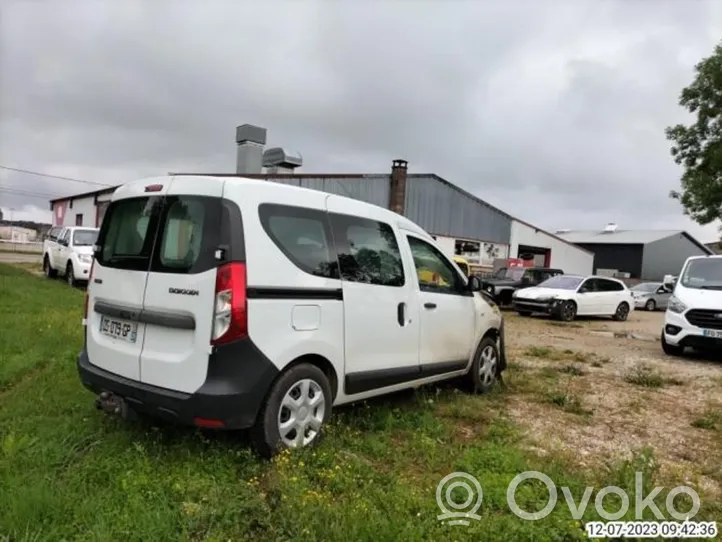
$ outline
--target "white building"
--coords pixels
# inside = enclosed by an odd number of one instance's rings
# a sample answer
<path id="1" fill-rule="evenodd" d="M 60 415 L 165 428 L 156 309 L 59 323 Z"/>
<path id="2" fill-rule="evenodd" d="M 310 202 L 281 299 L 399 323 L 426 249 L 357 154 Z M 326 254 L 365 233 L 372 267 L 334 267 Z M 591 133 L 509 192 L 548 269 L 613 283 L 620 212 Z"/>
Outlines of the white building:
<path id="1" fill-rule="evenodd" d="M 75 196 L 55 199 L 50 201 L 50 209 L 53 214 L 52 226 L 74 226 L 99 227 L 108 204 L 114 191 L 118 187 L 111 187 L 106 189 L 85 193 L 79 194 Z"/>

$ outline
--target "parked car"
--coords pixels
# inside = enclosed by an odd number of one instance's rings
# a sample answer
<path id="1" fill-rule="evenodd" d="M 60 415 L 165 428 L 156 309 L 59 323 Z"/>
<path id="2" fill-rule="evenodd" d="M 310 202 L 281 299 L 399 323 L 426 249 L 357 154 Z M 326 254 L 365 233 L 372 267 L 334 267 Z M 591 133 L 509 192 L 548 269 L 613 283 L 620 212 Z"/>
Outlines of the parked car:
<path id="1" fill-rule="evenodd" d="M 134 181 L 115 190 L 100 229 L 86 300 L 84 346 L 77 362 L 81 383 L 98 395 L 97 408 L 127 416 L 140 412 L 199 427 L 223 429 L 249 429 L 256 451 L 269 458 L 281 447 L 294 448 L 315 443 L 335 406 L 446 379 L 463 377 L 480 393 L 490 389 L 506 366 L 503 321 L 499 308 L 483 297 L 478 277 L 466 278 L 423 229 L 403 217 L 378 206 L 314 190 L 243 178 L 181 175 Z M 430 280 L 420 273 L 421 268 L 433 270 Z"/>
<path id="2" fill-rule="evenodd" d="M 633 286 L 630 290 L 634 298 L 635 308 L 640 309 L 644 309 L 648 311 L 653 311 L 659 309 L 666 309 L 671 293 L 670 289 L 660 282 L 644 282 Z"/>
<path id="3" fill-rule="evenodd" d="M 483 280 L 483 289 L 497 301 L 501 306 L 507 306 L 511 304 L 512 300 L 512 295 L 517 289 L 529 287 L 537 285 L 551 277 L 563 274 L 563 270 L 559 269 L 542 267 L 502 267 L 495 272 L 491 278 L 487 278 Z"/>
<path id="4" fill-rule="evenodd" d="M 93 257 L 93 248 L 99 231 L 97 228 L 56 226 L 50 229 L 43 242 L 43 271 L 48 278 L 55 278 L 59 273 L 63 276 L 72 287 L 81 282 L 87 282 Z"/>
<path id="5" fill-rule="evenodd" d="M 678 278 L 665 277 L 665 284 L 672 292 L 668 304 L 661 336 L 662 349 L 667 355 L 682 356 L 686 347 L 701 350 L 722 350 L 722 255 L 694 256 L 687 259 Z"/>
<path id="6" fill-rule="evenodd" d="M 613 278 L 598 276 L 558 275 L 547 280 L 534 287 L 517 290 L 513 297 L 513 307 L 521 316 L 528 316 L 534 313 L 544 313 L 558 318 L 564 321 L 572 321 L 578 316 L 610 316 L 619 321 L 625 321 L 634 309 L 634 302 L 631 292 L 622 281 Z"/>

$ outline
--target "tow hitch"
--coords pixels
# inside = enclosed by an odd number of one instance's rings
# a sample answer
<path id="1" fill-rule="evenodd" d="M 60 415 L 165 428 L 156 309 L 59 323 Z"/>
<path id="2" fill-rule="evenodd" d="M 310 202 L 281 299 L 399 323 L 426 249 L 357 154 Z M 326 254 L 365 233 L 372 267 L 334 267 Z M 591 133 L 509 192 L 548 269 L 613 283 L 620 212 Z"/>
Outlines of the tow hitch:
<path id="1" fill-rule="evenodd" d="M 103 410 L 106 414 L 113 415 L 117 415 L 124 419 L 134 418 L 134 412 L 128 406 L 122 397 L 113 394 L 109 392 L 102 392 L 95 401 L 95 405 L 98 410 Z"/>

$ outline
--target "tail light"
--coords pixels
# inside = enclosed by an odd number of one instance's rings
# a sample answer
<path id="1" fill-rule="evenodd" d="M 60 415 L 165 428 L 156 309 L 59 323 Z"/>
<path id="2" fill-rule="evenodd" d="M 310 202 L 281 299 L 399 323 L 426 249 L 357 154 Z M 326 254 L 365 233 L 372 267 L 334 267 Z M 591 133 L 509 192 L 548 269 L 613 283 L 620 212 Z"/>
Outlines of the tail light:
<path id="1" fill-rule="evenodd" d="M 87 323 L 88 310 L 89 300 L 89 290 L 91 282 L 92 281 L 95 262 L 94 256 L 92 259 L 88 277 L 88 282 L 85 293 L 84 300 L 83 324 Z"/>
<path id="2" fill-rule="evenodd" d="M 246 264 L 233 262 L 220 266 L 217 271 L 214 304 L 213 327 L 211 341 L 214 345 L 226 343 L 246 337 L 248 332 L 247 319 L 246 272 Z"/>

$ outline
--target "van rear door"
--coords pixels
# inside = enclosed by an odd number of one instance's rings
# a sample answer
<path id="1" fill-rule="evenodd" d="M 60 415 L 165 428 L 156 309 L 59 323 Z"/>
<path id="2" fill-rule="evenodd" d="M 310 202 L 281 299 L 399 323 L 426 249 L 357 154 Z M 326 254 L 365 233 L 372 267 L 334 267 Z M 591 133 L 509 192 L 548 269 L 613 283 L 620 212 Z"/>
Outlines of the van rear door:
<path id="1" fill-rule="evenodd" d="M 193 393 L 206 381 L 213 321 L 217 267 L 221 262 L 215 255 L 222 244 L 221 223 L 224 219 L 223 180 L 205 178 L 201 184 L 195 177 L 175 176 L 169 188 L 159 220 L 156 246 L 152 255 L 144 302 L 145 335 L 140 360 L 140 381 L 147 384 L 186 393 Z"/>
<path id="2" fill-rule="evenodd" d="M 140 358 L 146 325 L 140 321 L 151 258 L 161 211 L 162 192 L 145 193 L 145 185 L 130 184 L 119 189 L 121 195 L 109 204 L 97 241 L 92 274 L 88 286 L 89 303 L 86 324 L 86 337 L 88 358 L 93 365 L 120 376 L 134 380 L 140 381 Z"/>

